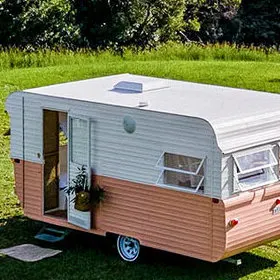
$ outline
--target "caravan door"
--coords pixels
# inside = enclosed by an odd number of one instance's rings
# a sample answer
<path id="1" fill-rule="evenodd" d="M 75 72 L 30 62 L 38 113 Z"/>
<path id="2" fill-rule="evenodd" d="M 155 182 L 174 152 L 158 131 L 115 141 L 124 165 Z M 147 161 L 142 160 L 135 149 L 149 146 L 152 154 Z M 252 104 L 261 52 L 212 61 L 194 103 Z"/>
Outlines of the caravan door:
<path id="1" fill-rule="evenodd" d="M 85 167 L 87 172 L 88 180 L 88 185 L 91 186 L 91 154 L 90 156 L 91 148 L 91 129 L 90 120 L 86 118 L 78 116 L 74 116 L 69 114 L 68 122 L 69 130 L 69 143 L 68 156 L 69 162 L 68 171 L 68 184 L 73 184 L 73 180 L 77 175 L 79 168 Z M 91 211 L 84 212 L 76 210 L 74 207 L 76 203 L 72 200 L 76 197 L 74 193 L 69 195 L 68 200 L 68 218 L 67 216 L 68 222 L 83 228 L 87 229 L 91 229 Z"/>

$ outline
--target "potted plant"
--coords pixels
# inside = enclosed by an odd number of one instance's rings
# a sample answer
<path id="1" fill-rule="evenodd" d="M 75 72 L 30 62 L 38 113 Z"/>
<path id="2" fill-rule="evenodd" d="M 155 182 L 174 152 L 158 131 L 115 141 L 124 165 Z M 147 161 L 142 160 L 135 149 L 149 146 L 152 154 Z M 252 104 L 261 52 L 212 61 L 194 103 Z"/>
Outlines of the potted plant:
<path id="1" fill-rule="evenodd" d="M 72 181 L 70 185 L 66 187 L 64 191 L 69 195 L 74 193 L 75 197 L 70 201 L 75 203 L 74 206 L 75 209 L 81 211 L 88 211 L 90 210 L 92 205 L 96 205 L 101 202 L 104 198 L 104 190 L 98 186 L 98 185 L 94 187 L 90 187 L 88 183 L 88 176 L 87 171 L 85 166 L 83 165 L 82 167 L 78 167 L 78 171 L 75 178 Z"/>

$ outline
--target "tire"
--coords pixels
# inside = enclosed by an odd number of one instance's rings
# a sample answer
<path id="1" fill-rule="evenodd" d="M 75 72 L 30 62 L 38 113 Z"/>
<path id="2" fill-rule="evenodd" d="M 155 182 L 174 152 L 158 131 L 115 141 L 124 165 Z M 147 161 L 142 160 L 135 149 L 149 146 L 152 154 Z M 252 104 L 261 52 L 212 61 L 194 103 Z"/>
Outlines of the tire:
<path id="1" fill-rule="evenodd" d="M 117 239 L 117 249 L 120 257 L 125 261 L 130 262 L 134 262 L 137 260 L 138 260 L 140 252 L 140 242 L 136 239 L 130 237 L 119 235 Z"/>

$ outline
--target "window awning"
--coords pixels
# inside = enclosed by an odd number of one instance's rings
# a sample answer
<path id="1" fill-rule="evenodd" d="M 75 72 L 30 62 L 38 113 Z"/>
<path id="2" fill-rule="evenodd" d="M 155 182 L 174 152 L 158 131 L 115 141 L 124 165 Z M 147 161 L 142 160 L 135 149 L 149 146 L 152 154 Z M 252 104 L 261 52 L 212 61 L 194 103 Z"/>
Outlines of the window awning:
<path id="1" fill-rule="evenodd" d="M 265 150 L 259 151 L 239 156 L 234 156 L 236 164 L 239 170 L 238 174 L 239 173 L 243 174 L 244 173 L 250 172 L 264 168 L 276 165 L 277 161 L 273 152 L 270 148 Z"/>
<path id="2" fill-rule="evenodd" d="M 237 167 L 237 174 L 235 178 L 238 184 L 239 188 L 243 191 L 262 186 L 270 184 L 275 182 L 279 179 L 275 171 L 275 166 L 278 165 L 278 162 L 272 149 L 273 148 L 268 148 L 261 150 L 248 152 L 243 154 L 233 155 L 234 160 Z"/>
<path id="3" fill-rule="evenodd" d="M 158 185 L 171 188 L 178 190 L 186 190 L 190 192 L 198 192 L 202 185 L 204 178 L 204 171 L 203 166 L 206 157 L 201 159 L 202 158 L 196 158 L 184 155 L 172 154 L 173 153 L 164 152 L 160 157 L 156 165 L 161 171 L 156 183 Z"/>

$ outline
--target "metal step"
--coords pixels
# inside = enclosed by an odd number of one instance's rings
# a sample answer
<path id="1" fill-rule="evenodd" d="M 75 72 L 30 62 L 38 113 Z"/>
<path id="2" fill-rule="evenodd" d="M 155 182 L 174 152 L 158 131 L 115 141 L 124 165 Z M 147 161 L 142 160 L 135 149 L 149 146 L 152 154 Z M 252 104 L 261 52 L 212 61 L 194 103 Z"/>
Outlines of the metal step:
<path id="1" fill-rule="evenodd" d="M 64 240 L 65 237 L 69 234 L 69 230 L 67 229 L 57 229 L 45 226 L 35 235 L 35 239 L 52 243 L 55 243 Z"/>

